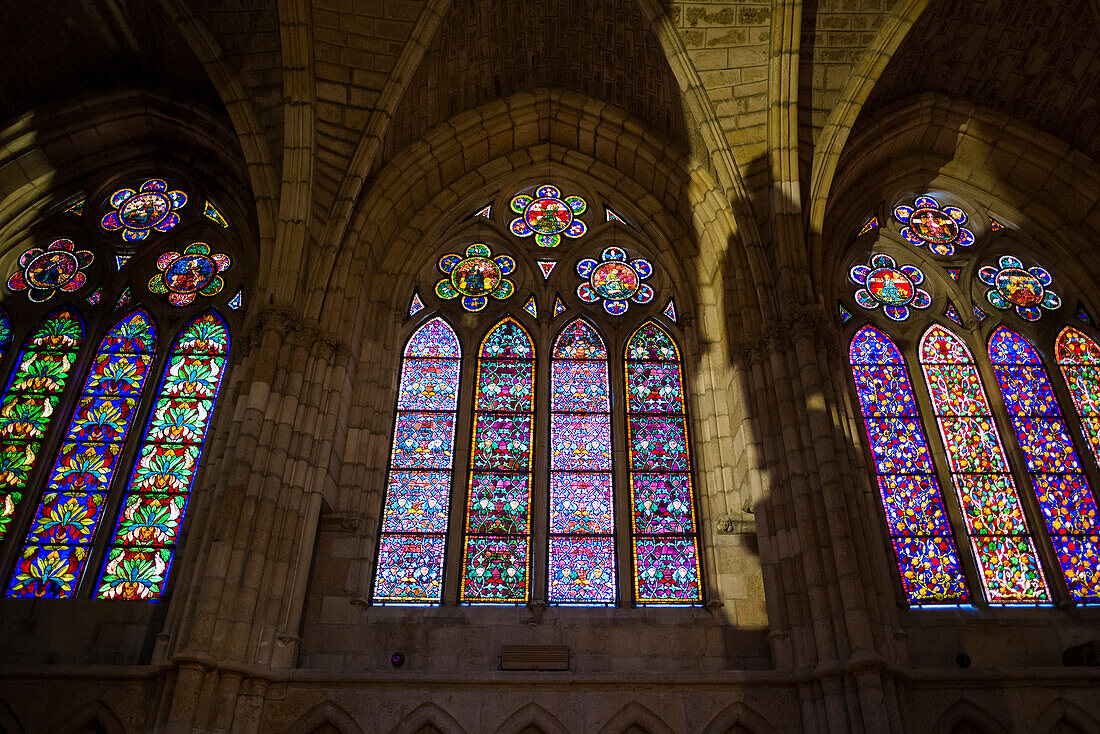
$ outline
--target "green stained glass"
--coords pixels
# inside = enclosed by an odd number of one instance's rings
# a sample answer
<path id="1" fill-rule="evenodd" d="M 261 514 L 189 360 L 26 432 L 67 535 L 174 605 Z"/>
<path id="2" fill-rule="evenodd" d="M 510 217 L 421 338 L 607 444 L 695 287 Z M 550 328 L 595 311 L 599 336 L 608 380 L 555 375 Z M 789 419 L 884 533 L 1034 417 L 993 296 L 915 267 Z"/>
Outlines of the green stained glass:
<path id="1" fill-rule="evenodd" d="M 534 345 L 529 335 L 515 319 L 508 317 L 489 330 L 479 347 L 471 462 L 472 467 L 466 512 L 463 573 L 459 600 L 465 604 L 517 604 L 527 602 L 530 594 L 530 477 L 533 445 L 534 381 Z"/>
<path id="2" fill-rule="evenodd" d="M 143 437 L 136 462 L 116 522 L 109 549 L 96 586 L 95 598 L 106 599 L 141 600 L 155 602 L 163 598 L 186 509 L 187 501 L 195 480 L 203 447 L 224 372 L 230 345 L 228 331 L 224 322 L 216 313 L 209 311 L 198 316 L 185 326 L 173 345 Z"/>
<path id="3" fill-rule="evenodd" d="M 0 405 L 0 541 L 6 533 L 37 458 L 41 440 L 48 431 L 62 392 L 67 384 L 76 355 L 84 337 L 84 326 L 75 311 L 63 309 L 45 318 L 27 340 L 17 361 L 17 365 Z"/>

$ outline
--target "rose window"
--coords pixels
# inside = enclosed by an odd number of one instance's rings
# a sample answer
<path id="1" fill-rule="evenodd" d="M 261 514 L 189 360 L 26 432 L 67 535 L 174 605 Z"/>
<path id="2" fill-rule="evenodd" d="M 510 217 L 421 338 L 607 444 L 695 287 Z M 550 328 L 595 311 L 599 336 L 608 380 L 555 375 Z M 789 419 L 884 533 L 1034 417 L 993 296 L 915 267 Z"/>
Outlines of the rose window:
<path id="1" fill-rule="evenodd" d="M 520 238 L 534 235 L 536 243 L 543 247 L 555 247 L 560 244 L 562 235 L 572 238 L 582 237 L 587 230 L 586 225 L 577 217 L 585 211 L 587 207 L 585 200 L 578 196 L 568 196 L 563 198 L 559 189 L 551 185 L 544 185 L 537 189 L 534 197 L 524 194 L 517 195 L 510 202 L 511 210 L 520 215 L 510 223 L 511 232 Z"/>
<path id="2" fill-rule="evenodd" d="M 947 256 L 954 254 L 956 246 L 971 246 L 975 241 L 975 237 L 971 231 L 962 226 L 967 222 L 967 216 L 963 210 L 954 206 L 941 206 L 937 200 L 930 196 L 922 196 L 915 199 L 912 206 L 899 204 L 894 210 L 895 219 L 907 226 L 902 227 L 900 234 L 912 244 L 919 247 L 924 246 L 936 254 Z"/>
<path id="3" fill-rule="evenodd" d="M 94 262 L 94 254 L 88 250 L 75 251 L 75 244 L 70 239 L 56 239 L 47 249 L 31 248 L 24 252 L 19 260 L 20 270 L 10 276 L 8 286 L 12 291 L 19 292 L 26 290 L 28 299 L 34 302 L 43 302 L 54 296 L 57 291 L 72 292 L 77 290 L 87 282 L 84 270 Z"/>
<path id="4" fill-rule="evenodd" d="M 627 312 L 630 300 L 641 305 L 650 302 L 654 296 L 653 288 L 642 282 L 653 274 L 652 264 L 640 258 L 627 262 L 627 256 L 624 250 L 618 247 L 609 247 L 602 251 L 600 262 L 590 258 L 579 261 L 575 270 L 585 281 L 578 286 L 577 295 L 583 302 L 590 303 L 602 300 L 604 310 L 611 315 L 620 315 Z"/>
<path id="5" fill-rule="evenodd" d="M 122 238 L 127 241 L 138 241 L 146 239 L 152 229 L 163 232 L 169 231 L 179 223 L 180 219 L 176 211 L 186 205 L 188 198 L 183 191 L 167 191 L 167 183 L 159 179 L 151 179 L 144 182 L 139 190 L 127 189 L 118 190 L 111 196 L 110 205 L 116 208 L 103 217 L 101 224 L 104 229 L 110 231 L 122 230 Z"/>
<path id="6" fill-rule="evenodd" d="M 881 305 L 886 316 L 895 321 L 903 321 L 909 317 L 911 308 L 924 309 L 931 305 L 932 299 L 928 292 L 918 287 L 925 279 L 924 274 L 916 267 L 909 265 L 898 267 L 894 259 L 888 255 L 879 253 L 871 257 L 868 265 L 856 265 L 850 271 L 850 278 L 856 284 L 862 286 L 855 294 L 855 299 L 859 305 L 867 309 L 875 309 Z"/>
<path id="7" fill-rule="evenodd" d="M 1014 307 L 1019 316 L 1030 321 L 1037 321 L 1041 315 L 1041 309 L 1054 310 L 1061 306 L 1061 299 L 1055 292 L 1048 289 L 1052 282 L 1052 277 L 1046 270 L 1037 266 L 1025 270 L 1022 261 L 1012 256 L 1005 255 L 999 258 L 997 267 L 985 266 L 980 269 L 978 275 L 980 280 L 991 288 L 985 292 L 987 300 L 998 309 L 1005 310 Z"/>
<path id="8" fill-rule="evenodd" d="M 462 296 L 462 306 L 469 311 L 478 311 L 484 308 L 489 296 L 502 301 L 513 294 L 515 288 L 512 281 L 504 277 L 515 270 L 515 260 L 509 256 L 501 255 L 494 258 L 488 245 L 477 243 L 468 247 L 464 258 L 456 254 L 447 254 L 439 260 L 439 270 L 449 276 L 436 284 L 435 291 L 440 298 L 448 300 Z"/>
<path id="9" fill-rule="evenodd" d="M 149 291 L 156 294 L 168 294 L 170 304 L 177 306 L 184 306 L 194 302 L 196 295 L 213 296 L 220 292 L 224 286 L 224 279 L 218 274 L 230 268 L 231 260 L 227 255 L 220 253 L 211 254 L 210 247 L 204 243 L 196 242 L 187 247 L 182 254 L 175 252 L 168 252 L 161 255 L 156 264 L 159 272 L 148 281 Z"/>

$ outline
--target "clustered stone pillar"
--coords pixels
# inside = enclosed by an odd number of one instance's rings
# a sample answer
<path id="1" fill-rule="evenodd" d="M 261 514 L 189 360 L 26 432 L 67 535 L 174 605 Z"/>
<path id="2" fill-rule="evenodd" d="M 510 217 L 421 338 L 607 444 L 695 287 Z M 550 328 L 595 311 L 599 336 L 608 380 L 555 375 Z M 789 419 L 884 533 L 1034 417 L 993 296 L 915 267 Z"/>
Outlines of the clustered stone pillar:
<path id="1" fill-rule="evenodd" d="M 223 408 L 222 431 L 227 435 L 218 456 L 208 456 L 208 464 L 220 468 L 218 476 L 201 475 L 188 558 L 181 558 L 176 598 L 153 660 L 170 666 L 151 728 L 170 732 L 207 731 L 259 731 L 261 706 L 271 670 L 295 667 L 299 624 L 318 517 L 331 478 L 328 469 L 342 416 L 350 351 L 286 311 L 271 309 L 255 314 L 248 335 L 235 346 L 241 356 L 234 368 L 234 380 Z"/>

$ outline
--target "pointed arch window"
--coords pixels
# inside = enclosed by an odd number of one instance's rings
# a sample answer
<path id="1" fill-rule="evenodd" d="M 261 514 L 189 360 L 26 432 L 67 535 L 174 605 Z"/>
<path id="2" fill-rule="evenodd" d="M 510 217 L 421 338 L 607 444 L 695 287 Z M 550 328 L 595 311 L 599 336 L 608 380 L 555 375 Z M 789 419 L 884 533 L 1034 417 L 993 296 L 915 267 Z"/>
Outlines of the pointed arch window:
<path id="1" fill-rule="evenodd" d="M 1066 383 L 1083 428 L 1085 437 L 1095 460 L 1100 464 L 1100 345 L 1080 330 L 1067 326 L 1060 332 L 1055 345 L 1055 357 Z"/>
<path id="2" fill-rule="evenodd" d="M 968 598 L 967 586 L 947 516 L 908 372 L 900 352 L 891 338 L 868 324 L 855 333 L 850 346 L 849 359 L 867 435 L 873 456 L 880 497 L 904 590 L 910 604 L 961 602 Z"/>
<path id="3" fill-rule="evenodd" d="M 79 586 L 107 499 L 108 491 L 122 456 L 122 451 L 139 403 L 156 347 L 156 329 L 148 312 L 138 310 L 120 319 L 104 337 L 94 358 L 66 434 L 40 500 L 9 586 L 8 596 L 15 597 L 71 598 Z"/>
<path id="4" fill-rule="evenodd" d="M 553 345 L 550 388 L 551 396 L 549 522 L 549 582 L 548 601 L 553 604 L 615 604 L 617 593 L 614 532 L 611 415 L 606 346 L 593 325 L 579 317 L 563 328 Z"/>
<path id="5" fill-rule="evenodd" d="M 214 312 L 205 312 L 185 327 L 173 346 L 137 457 L 95 592 L 96 598 L 158 601 L 163 595 L 208 431 L 224 373 L 230 346 L 228 330 L 224 321 Z"/>
<path id="6" fill-rule="evenodd" d="M 920 343 L 919 355 L 948 462 L 958 502 L 962 512 L 971 550 L 977 562 L 986 598 L 992 603 L 1029 602 L 1049 602 L 1050 594 L 1011 472 L 1008 459 L 976 365 L 969 350 L 961 340 L 947 329 L 937 324 L 927 329 Z"/>
<path id="7" fill-rule="evenodd" d="M 384 500 L 374 597 L 377 603 L 436 604 L 441 602 L 445 549 L 450 503 L 454 440 L 461 362 L 461 347 L 453 328 L 441 318 L 435 318 L 421 326 L 410 338 L 405 348 L 398 393 L 397 412 L 390 462 L 390 471 Z"/>
<path id="8" fill-rule="evenodd" d="M 84 325 L 76 311 L 70 308 L 64 308 L 43 319 L 25 343 L 0 405 L 0 502 L 0 540 L 6 534 L 38 458 L 42 442 L 48 431 L 71 373 L 76 356 L 84 338 Z"/>
<path id="9" fill-rule="evenodd" d="M 528 602 L 530 593 L 530 497 L 533 442 L 535 355 L 534 344 L 529 334 L 514 318 L 507 317 L 489 331 L 480 345 L 475 393 L 473 430 L 460 601 L 471 604 L 516 604 Z"/>
<path id="10" fill-rule="evenodd" d="M 626 345 L 626 403 L 632 518 L 635 599 L 638 604 L 698 604 L 702 599 L 697 531 L 682 375 L 679 350 L 669 334 L 654 321 L 647 321 L 633 333 Z"/>
<path id="11" fill-rule="evenodd" d="M 1031 479 L 1045 523 L 1072 598 L 1079 601 L 1100 602 L 1100 532 L 1095 499 L 1078 457 L 1047 374 L 1037 351 L 1025 338 L 1002 325 L 993 331 L 989 341 L 989 355 Z"/>

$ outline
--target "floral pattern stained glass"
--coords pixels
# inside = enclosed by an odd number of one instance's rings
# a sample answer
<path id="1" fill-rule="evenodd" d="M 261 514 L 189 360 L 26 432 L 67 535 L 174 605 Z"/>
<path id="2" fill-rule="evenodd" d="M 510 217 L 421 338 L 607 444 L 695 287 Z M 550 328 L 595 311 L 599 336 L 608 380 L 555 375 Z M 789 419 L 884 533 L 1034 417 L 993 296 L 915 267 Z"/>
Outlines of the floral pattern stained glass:
<path id="1" fill-rule="evenodd" d="M 687 435 L 685 405 L 679 352 L 670 335 L 650 320 L 635 331 L 626 345 L 626 403 L 631 497 L 635 600 L 638 605 L 661 604 L 700 604 L 702 599 L 697 531 Z"/>
<path id="2" fill-rule="evenodd" d="M 4 537 L 37 459 L 42 440 L 47 433 L 70 374 L 78 350 L 84 338 L 84 327 L 75 311 L 64 309 L 44 319 L 25 343 L 0 405 L 0 541 Z"/>
<path id="3" fill-rule="evenodd" d="M 548 601 L 553 604 L 614 604 L 617 596 L 614 532 L 610 402 L 606 346 L 593 326 L 585 320 L 577 319 L 564 328 L 554 342 L 551 372 L 551 391 L 549 581 Z"/>
<path id="4" fill-rule="evenodd" d="M 476 385 L 470 480 L 466 516 L 460 601 L 465 604 L 522 604 L 530 598 L 530 497 L 533 432 L 535 352 L 532 340 L 519 323 L 508 317 L 492 328 L 480 345 Z"/>
<path id="5" fill-rule="evenodd" d="M 944 442 L 957 498 L 962 511 L 971 548 L 977 561 L 986 597 L 992 603 L 1048 603 L 1050 594 L 1005 453 L 977 367 L 970 352 L 960 339 L 942 326 L 935 325 L 927 330 L 920 343 L 919 355 L 941 436 Z"/>
<path id="6" fill-rule="evenodd" d="M 450 506 L 454 433 L 460 373 L 461 348 L 455 332 L 443 319 L 436 318 L 419 327 L 406 345 L 401 373 L 389 477 L 385 496 L 373 595 L 374 603 L 439 604 L 442 598 L 444 551 Z"/>
<path id="7" fill-rule="evenodd" d="M 8 597 L 71 598 L 79 585 L 128 433 L 141 396 L 156 349 L 156 330 L 149 315 L 141 309 L 123 318 L 105 336 L 90 368 L 86 382 L 33 519 L 8 590 Z"/>
<path id="8" fill-rule="evenodd" d="M 993 331 L 989 344 L 989 354 L 1026 463 L 1046 526 L 1072 598 L 1079 601 L 1100 602 L 1100 527 L 1094 494 L 1083 472 L 1042 361 L 1033 346 L 1016 332 L 1002 326 Z"/>
<path id="9" fill-rule="evenodd" d="M 903 587 L 910 604 L 962 602 L 968 598 L 967 586 L 934 472 L 931 455 L 921 424 L 908 372 L 898 348 L 884 333 L 868 324 L 855 333 L 850 346 L 849 359 L 875 466 L 882 504 Z"/>
<path id="10" fill-rule="evenodd" d="M 188 323 L 173 345 L 120 510 L 95 593 L 95 598 L 158 601 L 163 596 L 211 418 L 223 378 L 230 345 L 227 327 L 217 314 L 208 311 Z"/>

